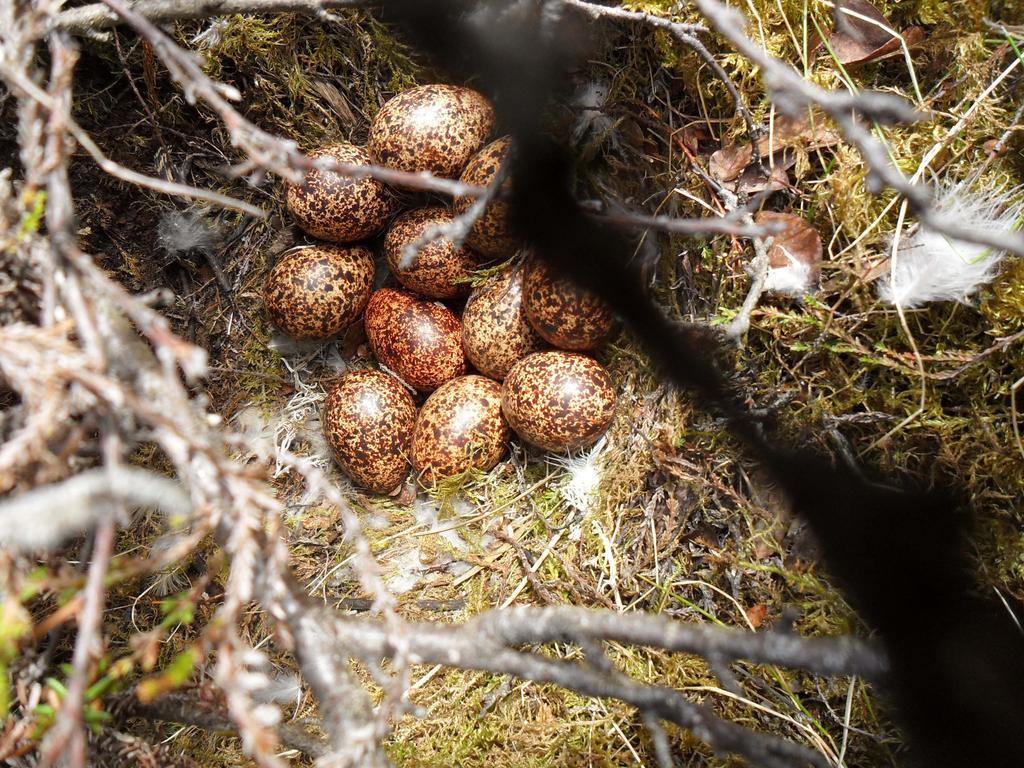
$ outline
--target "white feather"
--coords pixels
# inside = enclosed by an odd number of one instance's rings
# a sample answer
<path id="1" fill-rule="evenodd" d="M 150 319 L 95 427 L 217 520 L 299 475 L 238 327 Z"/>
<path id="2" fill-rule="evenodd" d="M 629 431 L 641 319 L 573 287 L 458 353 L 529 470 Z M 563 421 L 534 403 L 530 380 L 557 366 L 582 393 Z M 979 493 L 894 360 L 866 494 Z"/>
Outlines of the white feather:
<path id="1" fill-rule="evenodd" d="M 586 513 L 591 512 L 598 498 L 598 492 L 602 476 L 602 461 L 607 443 L 607 437 L 602 437 L 594 446 L 575 454 L 555 455 L 549 457 L 549 462 L 561 468 L 567 475 L 565 482 L 559 487 L 559 492 L 565 502 L 579 511 Z"/>
<path id="2" fill-rule="evenodd" d="M 169 211 L 161 216 L 157 228 L 157 241 L 159 246 L 172 256 L 176 256 L 193 251 L 211 254 L 216 250 L 220 240 L 220 232 L 215 223 L 208 218 L 206 212 L 200 209 L 181 211 Z"/>
<path id="3" fill-rule="evenodd" d="M 988 247 L 951 238 L 924 226 L 920 226 L 900 241 L 889 274 L 878 283 L 878 296 L 888 303 L 910 308 L 937 301 L 966 301 L 970 296 L 996 276 L 1005 253 Z M 1019 190 L 997 190 L 989 192 L 975 192 L 962 185 L 955 185 L 940 197 L 936 204 L 940 216 L 963 226 L 985 231 L 1012 231 L 1018 227 L 1024 210 L 1024 201 Z"/>
<path id="4" fill-rule="evenodd" d="M 765 280 L 764 289 L 770 292 L 793 297 L 800 297 L 806 295 L 812 287 L 812 274 L 811 265 L 793 257 L 787 253 L 789 263 L 783 267 L 769 268 Z"/>

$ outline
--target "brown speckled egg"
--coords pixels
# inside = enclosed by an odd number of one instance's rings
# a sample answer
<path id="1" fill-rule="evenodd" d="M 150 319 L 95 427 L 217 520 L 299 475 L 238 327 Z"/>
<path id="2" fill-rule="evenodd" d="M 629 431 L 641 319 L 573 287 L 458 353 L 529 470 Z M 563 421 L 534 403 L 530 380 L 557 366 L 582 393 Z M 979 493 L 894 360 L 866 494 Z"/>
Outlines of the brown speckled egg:
<path id="1" fill-rule="evenodd" d="M 335 243 L 355 242 L 373 236 L 383 228 L 395 209 L 395 200 L 389 189 L 379 181 L 370 177 L 356 179 L 333 171 L 309 170 L 303 183 L 298 185 L 288 184 L 285 203 L 301 229 L 312 237 Z M 326 146 L 309 155 L 316 159 L 329 157 L 339 162 L 362 165 L 370 164 L 370 157 L 366 150 L 347 143 L 339 143 Z"/>
<path id="2" fill-rule="evenodd" d="M 414 467 L 424 481 L 429 482 L 460 474 L 471 468 L 487 471 L 493 468 L 505 454 L 510 436 L 510 430 L 501 411 L 501 388 L 499 384 L 482 376 L 471 375 L 460 377 L 447 382 L 430 395 L 420 410 L 412 440 L 412 461 Z"/>
<path id="3" fill-rule="evenodd" d="M 509 208 L 507 203 L 500 200 L 491 200 L 474 224 L 466 239 L 468 245 L 487 259 L 499 260 L 509 258 L 519 250 L 522 243 L 511 235 L 508 223 Z M 473 157 L 461 175 L 460 181 L 466 184 L 487 187 L 497 175 L 511 145 L 510 137 L 503 137 L 489 144 Z M 473 197 L 461 196 L 454 200 L 454 211 L 459 215 L 465 213 L 475 201 Z"/>
<path id="4" fill-rule="evenodd" d="M 525 440 L 546 450 L 559 451 L 583 448 L 596 442 L 610 426 L 615 411 L 615 396 L 610 376 L 599 363 L 586 355 L 561 351 L 549 351 L 531 354 L 515 364 L 504 381 L 502 392 L 502 411 L 512 428 Z"/>
<path id="5" fill-rule="evenodd" d="M 383 287 L 374 293 L 367 306 L 364 318 L 364 324 L 370 347 L 382 365 L 393 371 L 412 387 L 420 391 L 434 390 L 445 382 L 465 373 L 465 362 L 461 337 L 461 322 L 451 311 L 439 303 L 421 300 L 407 292 Z"/>
<path id="6" fill-rule="evenodd" d="M 567 278 L 556 275 L 542 259 L 532 256 L 527 265 L 523 291 L 526 314 L 530 323 L 543 339 L 559 348 L 577 351 L 594 349 L 606 340 L 613 328 L 613 316 L 609 307 L 601 298 L 578 287 Z"/>
<path id="7" fill-rule="evenodd" d="M 396 219 L 386 235 L 383 248 L 388 265 L 398 281 L 409 290 L 435 299 L 449 299 L 466 295 L 469 291 L 468 277 L 477 266 L 468 248 L 458 247 L 446 238 L 440 237 L 420 247 L 413 262 L 404 269 L 400 266 L 403 260 L 405 247 L 418 241 L 430 227 L 451 222 L 454 216 L 444 207 L 429 207 L 409 211 Z"/>
<path id="8" fill-rule="evenodd" d="M 480 372 L 499 381 L 505 378 L 514 363 L 529 354 L 544 349 L 545 343 L 528 322 L 523 307 L 522 294 L 524 270 L 520 265 L 505 270 L 474 290 L 467 303 L 463 316 L 463 344 L 467 358 Z"/>
<path id="9" fill-rule="evenodd" d="M 299 248 L 286 253 L 280 258 L 269 273 L 264 288 L 265 305 L 272 322 L 288 335 L 300 340 L 326 339 L 338 333 L 357 319 L 367 305 L 374 283 L 375 263 L 371 250 L 362 246 L 335 246 L 323 244 Z"/>
<path id="10" fill-rule="evenodd" d="M 364 369 L 343 374 L 333 385 L 326 398 L 323 421 L 325 435 L 340 466 L 356 485 L 378 493 L 390 493 L 401 483 L 408 473 L 411 438 L 416 420 L 416 407 L 409 393 L 394 377 L 378 370 Z"/>
<path id="11" fill-rule="evenodd" d="M 373 160 L 385 166 L 411 172 L 427 171 L 439 176 L 453 178 L 457 176 L 472 156 L 481 148 L 491 132 L 495 117 L 493 108 L 486 98 L 472 89 L 452 85 L 434 84 L 417 87 L 401 93 L 389 100 L 374 117 L 370 129 L 368 147 Z"/>

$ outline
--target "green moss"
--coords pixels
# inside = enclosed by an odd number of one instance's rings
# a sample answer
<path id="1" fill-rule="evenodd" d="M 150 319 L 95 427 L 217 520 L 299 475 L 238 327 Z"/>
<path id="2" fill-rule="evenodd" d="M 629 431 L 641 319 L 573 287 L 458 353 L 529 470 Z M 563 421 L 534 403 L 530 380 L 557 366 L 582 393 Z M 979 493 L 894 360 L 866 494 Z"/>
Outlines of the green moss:
<path id="1" fill-rule="evenodd" d="M 990 332 L 1000 336 L 1018 332 L 1024 325 L 1024 261 L 1017 259 L 1011 259 L 1004 266 L 999 276 L 985 292 L 981 306 L 981 311 L 990 324 Z"/>

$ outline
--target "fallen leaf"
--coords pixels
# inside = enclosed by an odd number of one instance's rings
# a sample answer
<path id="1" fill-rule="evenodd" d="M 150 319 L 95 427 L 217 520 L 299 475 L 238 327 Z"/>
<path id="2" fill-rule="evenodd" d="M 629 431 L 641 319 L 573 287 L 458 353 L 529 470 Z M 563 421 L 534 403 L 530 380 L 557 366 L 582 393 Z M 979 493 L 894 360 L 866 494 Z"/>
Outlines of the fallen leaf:
<path id="1" fill-rule="evenodd" d="M 841 140 L 841 134 L 829 125 L 826 119 L 818 113 L 813 115 L 809 112 L 803 112 L 799 117 L 781 116 L 777 118 L 770 124 L 768 132 L 758 140 L 759 149 L 764 153 L 782 148 L 799 147 L 810 150 L 833 145 Z"/>
<path id="2" fill-rule="evenodd" d="M 789 266 L 794 259 L 809 265 L 815 265 L 820 269 L 823 252 L 823 245 L 818 231 L 801 217 L 787 213 L 765 211 L 754 215 L 755 224 L 774 224 L 783 226 L 781 231 L 772 235 L 772 241 L 768 251 L 770 268 L 779 268 Z"/>
<path id="3" fill-rule="evenodd" d="M 727 146 L 714 152 L 709 159 L 708 172 L 732 192 L 751 194 L 769 189 L 776 190 L 790 187 L 787 171 L 796 163 L 797 149 L 807 151 L 833 145 L 841 140 L 840 134 L 828 126 L 824 118 L 812 119 L 809 113 L 797 118 L 782 116 L 774 120 L 768 131 L 757 140 L 757 148 L 769 173 L 766 177 L 753 159 L 753 151 L 750 143 Z"/>
<path id="4" fill-rule="evenodd" d="M 314 532 L 321 532 L 334 527 L 337 517 L 337 513 L 307 513 L 302 520 L 302 525 L 304 529 Z"/>
<path id="5" fill-rule="evenodd" d="M 771 160 L 770 165 L 766 160 L 767 175 L 755 164 L 748 165 L 733 184 L 730 190 L 740 194 L 754 194 L 764 191 L 776 191 L 789 188 L 790 184 L 788 170 L 795 164 L 796 160 L 792 153 L 778 153 Z"/>
<path id="6" fill-rule="evenodd" d="M 832 31 L 828 38 L 828 46 L 837 61 L 847 67 L 878 60 L 895 53 L 902 47 L 900 36 L 892 31 L 892 26 L 877 8 L 866 0 L 842 0 L 843 24 Z M 910 27 L 902 35 L 908 46 L 918 43 L 925 35 L 920 27 Z"/>
<path id="7" fill-rule="evenodd" d="M 678 139 L 686 149 L 695 155 L 706 154 L 714 146 L 713 138 L 707 129 L 702 125 L 687 125 L 677 131 Z"/>
<path id="8" fill-rule="evenodd" d="M 767 613 L 767 606 L 763 604 L 757 604 L 746 611 L 747 620 L 752 628 L 758 629 L 763 623 Z"/>
<path id="9" fill-rule="evenodd" d="M 774 234 L 768 250 L 769 272 L 765 285 L 767 290 L 788 295 L 803 295 L 819 283 L 823 250 L 821 238 L 817 230 L 802 218 L 793 214 L 774 212 L 760 212 L 754 218 L 755 224 L 773 224 L 781 226 L 781 231 Z"/>
<path id="10" fill-rule="evenodd" d="M 340 91 L 333 85 L 323 80 L 317 79 L 312 81 L 312 88 L 323 101 L 327 103 L 340 120 L 343 126 L 350 128 L 357 124 L 358 120 Z"/>
<path id="11" fill-rule="evenodd" d="M 723 182 L 731 182 L 738 178 L 743 171 L 751 164 L 752 152 L 750 145 L 733 145 L 719 150 L 711 155 L 708 168 L 711 176 Z"/>

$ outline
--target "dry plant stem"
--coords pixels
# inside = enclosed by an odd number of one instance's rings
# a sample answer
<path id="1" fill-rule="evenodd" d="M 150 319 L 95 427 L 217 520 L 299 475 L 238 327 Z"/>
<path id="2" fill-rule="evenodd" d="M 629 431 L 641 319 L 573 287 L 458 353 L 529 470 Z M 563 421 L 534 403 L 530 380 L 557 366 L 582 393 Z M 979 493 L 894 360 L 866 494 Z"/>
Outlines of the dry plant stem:
<path id="1" fill-rule="evenodd" d="M 93 538 L 92 559 L 85 588 L 85 597 L 81 613 L 78 618 L 78 629 L 72 661 L 72 670 L 63 701 L 54 726 L 48 733 L 40 748 L 39 768 L 48 768 L 59 763 L 74 768 L 83 768 L 86 764 L 86 740 L 83 721 L 83 710 L 91 665 L 102 652 L 103 642 L 101 630 L 106 591 L 105 581 L 113 552 L 117 517 L 125 515 L 123 506 L 108 502 L 102 502 L 107 512 L 99 521 Z M 120 463 L 121 445 L 111 418 L 107 418 L 103 449 L 105 463 L 113 471 Z"/>
<path id="2" fill-rule="evenodd" d="M 618 673 L 614 674 L 587 665 L 553 659 L 544 655 L 513 650 L 483 627 L 477 632 L 460 631 L 429 624 L 419 625 L 410 634 L 409 654 L 413 662 L 508 674 L 530 681 L 552 683 L 588 696 L 616 699 L 691 731 L 720 754 L 740 754 L 758 765 L 768 768 L 785 768 L 808 763 L 825 767 L 823 756 L 797 744 L 748 730 L 719 718 L 708 709 L 692 702 L 678 692 L 665 687 L 643 685 Z M 331 632 L 337 642 L 352 650 L 365 662 L 370 663 L 391 653 L 387 633 L 379 623 L 342 619 L 328 611 L 315 609 L 324 632 Z"/>
<path id="3" fill-rule="evenodd" d="M 692 219 L 681 219 L 668 216 L 649 215 L 633 211 L 607 211 L 593 214 L 600 219 L 614 225 L 629 228 L 655 229 L 672 234 L 686 235 L 694 237 L 706 237 L 716 235 L 726 235 L 738 237 L 756 237 L 770 234 L 770 230 L 765 227 L 744 222 L 728 217 L 712 217 Z M 586 208 L 590 209 L 595 207 L 587 205 Z"/>
<path id="4" fill-rule="evenodd" d="M 751 285 L 738 313 L 724 329 L 725 338 L 739 344 L 750 328 L 750 318 L 763 293 L 769 269 L 769 257 L 767 251 L 768 246 L 766 241 L 758 236 L 753 239 L 755 256 L 747 269 L 751 277 Z"/>
<path id="5" fill-rule="evenodd" d="M 133 717 L 190 725 L 214 732 L 231 733 L 237 731 L 236 725 L 226 713 L 200 698 L 179 693 L 159 697 L 151 702 L 143 703 L 131 698 L 118 703 L 115 708 L 119 717 Z M 279 726 L 277 730 L 282 744 L 311 757 L 318 758 L 328 754 L 329 748 L 324 739 L 311 735 L 300 724 L 287 723 Z"/>
<path id="6" fill-rule="evenodd" d="M 1024 113 L 1024 99 L 1022 99 L 1008 126 L 995 143 L 985 159 L 976 169 L 964 184 L 965 188 L 974 183 L 989 166 L 994 159 L 1003 153 L 1014 133 L 1023 129 L 1020 123 Z"/>
<path id="7" fill-rule="evenodd" d="M 375 4 L 366 0 L 138 0 L 130 5 L 135 13 L 155 23 L 204 18 L 241 13 L 293 13 L 320 16 L 331 9 L 360 8 Z M 63 11 L 54 19 L 54 26 L 68 32 L 77 34 L 116 26 L 120 21 L 120 16 L 102 3 L 95 3 Z"/>
<path id="8" fill-rule="evenodd" d="M 429 226 L 421 236 L 404 247 L 400 265 L 400 269 L 408 269 L 412 267 L 421 248 L 442 237 L 447 239 L 457 247 L 461 246 L 488 205 L 498 193 L 507 176 L 507 163 L 503 162 L 499 168 L 498 172 L 488 185 L 483 194 L 477 197 L 465 212 L 455 217 L 451 221 Z"/>
<path id="9" fill-rule="evenodd" d="M 304 173 L 314 167 L 334 171 L 355 177 L 369 176 L 389 184 L 451 195 L 467 195 L 476 197 L 485 193 L 484 189 L 425 173 L 412 173 L 376 166 L 352 165 L 325 158 L 315 160 L 302 153 L 294 142 L 267 133 L 243 117 L 229 102 L 241 98 L 234 88 L 214 81 L 205 74 L 193 55 L 185 51 L 149 20 L 118 0 L 102 0 L 105 4 L 149 42 L 183 92 L 189 103 L 203 102 L 217 113 L 229 131 L 233 144 L 245 153 L 247 160 L 233 171 L 239 175 L 259 170 L 271 171 L 292 182 L 301 182 Z"/>
<path id="10" fill-rule="evenodd" d="M 69 114 L 64 114 L 63 120 L 69 131 L 79 143 L 105 172 L 124 181 L 165 194 L 209 202 L 225 208 L 237 210 L 250 215 L 262 218 L 266 216 L 266 211 L 251 204 L 211 190 L 206 190 L 146 175 L 124 167 L 107 157 L 86 131 L 72 119 Z M 44 91 L 4 62 L 0 61 L 0 76 L 24 95 L 35 100 L 45 109 L 49 111 L 55 108 L 53 101 Z"/>
<path id="11" fill-rule="evenodd" d="M 287 598 L 280 601 L 283 611 L 283 621 L 290 631 L 295 645 L 295 652 L 311 687 L 320 702 L 325 729 L 331 736 L 331 766 L 346 766 L 372 768 L 385 768 L 391 765 L 381 745 L 382 732 L 375 724 L 373 708 L 367 693 L 349 670 L 349 657 L 353 654 L 347 645 L 337 643 L 331 635 L 322 631 L 320 623 L 301 601 Z"/>
<path id="12" fill-rule="evenodd" d="M 697 655 L 799 668 L 823 675 L 857 674 L 876 681 L 883 678 L 887 670 L 887 664 L 881 652 L 873 645 L 848 637 L 810 639 L 784 632 L 755 633 L 697 624 L 689 624 L 654 614 L 640 613 L 618 613 L 565 606 L 541 608 L 520 606 L 486 613 L 469 623 L 486 635 L 509 645 L 517 645 L 588 639 L 592 641 L 611 641 Z"/>

